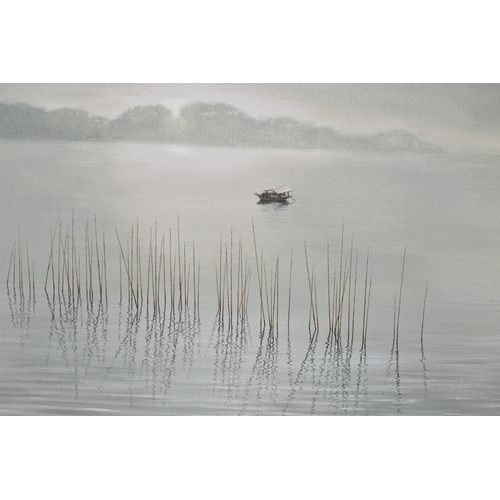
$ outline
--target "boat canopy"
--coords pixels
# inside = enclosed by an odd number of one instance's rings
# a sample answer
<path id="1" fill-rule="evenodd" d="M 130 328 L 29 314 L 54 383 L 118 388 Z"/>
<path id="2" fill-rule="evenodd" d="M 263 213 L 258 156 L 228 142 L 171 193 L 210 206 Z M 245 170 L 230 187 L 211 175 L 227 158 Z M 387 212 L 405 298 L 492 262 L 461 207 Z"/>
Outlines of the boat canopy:
<path id="1" fill-rule="evenodd" d="M 272 189 L 274 190 L 271 190 L 279 194 L 285 193 L 293 191 L 293 189 L 286 185 Z"/>

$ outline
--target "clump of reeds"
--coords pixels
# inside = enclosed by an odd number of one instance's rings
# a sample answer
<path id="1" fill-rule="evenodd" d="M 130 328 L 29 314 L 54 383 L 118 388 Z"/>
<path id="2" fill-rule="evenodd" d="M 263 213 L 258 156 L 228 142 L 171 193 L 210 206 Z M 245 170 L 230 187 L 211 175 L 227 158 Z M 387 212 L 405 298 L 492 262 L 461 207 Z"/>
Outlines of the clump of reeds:
<path id="1" fill-rule="evenodd" d="M 339 262 L 338 267 L 338 273 L 334 270 L 332 278 L 332 269 L 330 253 L 330 245 L 327 241 L 327 290 L 328 330 L 328 342 L 341 342 L 343 321 L 346 312 L 347 314 L 347 338 L 348 344 L 352 339 L 352 335 L 351 331 L 354 327 L 355 300 L 356 296 L 357 264 L 357 252 L 356 255 L 356 270 L 354 280 L 354 290 L 352 285 L 353 245 L 353 240 L 351 237 L 351 246 L 349 255 L 344 255 L 344 224 L 342 224 Z"/>
<path id="2" fill-rule="evenodd" d="M 270 269 L 269 272 L 264 259 L 264 252 L 261 248 L 260 259 L 257 250 L 257 244 L 254 225 L 252 220 L 255 259 L 256 263 L 259 290 L 260 308 L 260 330 L 262 331 L 267 327 L 270 332 L 279 330 L 280 282 L 280 277 L 279 254 L 277 254 L 276 259 Z M 291 291 L 291 279 L 292 261 L 291 259 L 290 270 L 289 294 L 288 309 L 288 327 L 290 323 Z"/>
<path id="3" fill-rule="evenodd" d="M 199 313 L 201 264 L 198 259 L 195 242 L 184 241 L 181 236 L 181 223 L 178 215 L 176 229 L 169 228 L 168 235 L 159 230 L 156 222 L 149 229 L 149 245 L 145 253 L 142 248 L 139 220 L 131 226 L 129 236 L 125 238 L 115 231 L 119 248 L 120 305 L 125 296 L 131 309 L 140 310 L 145 302 L 147 311 L 152 310 L 153 316 L 164 311 L 169 303 L 171 310 Z M 107 246 L 105 232 L 99 232 L 96 215 L 92 225 L 87 221 L 84 227 L 84 244 L 77 243 L 74 213 L 70 223 L 65 226 L 59 218 L 54 228 L 50 228 L 50 248 L 45 277 L 45 290 L 73 305 L 85 297 L 88 305 L 108 300 Z M 330 242 L 326 246 L 326 269 L 328 328 L 328 343 L 341 343 L 347 329 L 347 344 L 352 348 L 356 325 L 360 333 L 362 349 L 366 349 L 372 284 L 370 273 L 370 250 L 367 250 L 363 285 L 358 283 L 358 252 L 351 237 L 350 248 L 346 248 L 344 223 L 342 223 L 338 263 L 332 262 Z M 236 241 L 231 227 L 230 238 L 225 242 L 220 238 L 219 259 L 215 266 L 215 284 L 217 296 L 217 316 L 222 323 L 241 325 L 248 320 L 249 293 L 252 270 L 240 236 Z M 263 248 L 258 249 L 255 227 L 252 219 L 253 244 L 258 285 L 260 330 L 278 331 L 280 316 L 280 255 L 266 262 Z M 35 270 L 27 242 L 21 242 L 20 229 L 12 248 L 6 283 L 22 296 L 26 293 L 35 297 Z M 309 334 L 316 337 L 320 326 L 320 318 L 315 261 L 310 259 L 307 245 L 304 240 L 304 251 L 309 310 Z M 406 254 L 405 245 L 402 261 L 399 294 L 394 293 L 394 313 L 393 348 L 398 348 Z M 290 255 L 288 295 L 287 325 L 290 329 L 292 286 L 293 248 Z M 423 336 L 427 292 L 426 286 L 422 313 L 421 340 Z M 78 252 L 83 248 L 83 256 Z"/>
<path id="4" fill-rule="evenodd" d="M 329 342 L 333 339 L 337 342 L 341 340 L 342 323 L 347 285 L 350 279 L 352 264 L 352 257 L 351 260 L 351 268 L 347 269 L 347 259 L 344 263 L 344 224 L 342 224 L 341 241 L 338 278 L 335 270 L 332 281 L 331 277 L 330 254 L 330 246 L 327 242 L 327 288 L 329 328 Z"/>
<path id="5" fill-rule="evenodd" d="M 171 298 L 170 296 L 171 309 L 175 308 L 175 302 L 179 311 L 188 310 L 191 302 L 192 304 L 194 313 L 198 315 L 199 311 L 200 277 L 201 267 L 196 258 L 196 246 L 193 240 L 191 247 L 191 252 L 188 251 L 188 244 L 181 239 L 180 217 L 178 215 L 177 234 L 177 244 L 172 255 L 172 233 L 170 228 L 169 233 L 170 246 L 169 257 L 169 269 Z M 163 263 L 163 267 L 153 268 L 158 275 L 159 269 L 163 268 L 163 281 L 166 285 L 166 278 L 165 274 L 166 268 L 166 255 L 163 234 L 162 237 L 162 249 L 160 249 L 160 259 Z"/>
<path id="6" fill-rule="evenodd" d="M 99 297 L 99 301 L 107 301 L 108 294 L 107 279 L 107 262 L 105 234 L 99 236 L 97 228 L 97 220 L 94 215 L 94 228 L 90 228 L 88 221 L 85 226 L 84 261 L 85 283 L 83 283 L 81 266 L 82 260 L 78 252 L 78 246 L 75 234 L 75 223 L 73 214 L 71 224 L 63 230 L 62 221 L 58 221 L 54 230 L 50 229 L 50 251 L 47 266 L 44 288 L 47 295 L 52 288 L 52 296 L 57 295 L 64 300 L 74 305 L 80 301 L 84 291 L 88 306 L 93 304 L 94 296 Z"/>
<path id="7" fill-rule="evenodd" d="M 120 296 L 122 296 L 122 276 L 125 274 L 128 302 L 137 308 L 141 307 L 145 298 L 147 310 L 151 309 L 154 315 L 165 309 L 169 301 L 171 310 L 176 307 L 180 311 L 187 310 L 192 305 L 195 315 L 199 312 L 200 279 L 201 267 L 196 258 L 196 248 L 194 240 L 190 253 L 186 242 L 181 241 L 180 221 L 178 218 L 177 243 L 173 250 L 172 237 L 172 228 L 169 229 L 169 248 L 167 253 L 166 237 L 164 232 L 159 234 L 157 223 L 149 230 L 149 246 L 146 258 L 147 264 L 145 292 L 143 282 L 143 268 L 139 229 L 139 221 L 132 227 L 130 239 L 126 241 L 126 246 L 122 244 L 118 231 L 115 228 L 120 248 Z M 122 274 L 122 265 L 126 273 Z"/>
<path id="8" fill-rule="evenodd" d="M 35 299 L 35 272 L 34 261 L 30 258 L 28 241 L 25 241 L 25 245 L 26 254 L 23 253 L 23 245 L 20 234 L 20 230 L 18 230 L 18 239 L 14 242 L 11 253 L 6 282 L 8 290 L 12 286 L 14 293 L 18 292 L 23 299 L 27 294 L 28 300 Z M 25 287 L 27 292 L 25 295 Z"/>
<path id="9" fill-rule="evenodd" d="M 137 273 L 137 280 L 134 280 L 134 232 L 132 227 L 131 240 L 126 242 L 128 243 L 124 251 L 124 249 L 117 229 L 115 228 L 116 235 L 118 240 L 121 259 L 119 264 L 124 266 L 125 271 L 127 288 L 127 294 L 129 306 L 133 305 L 139 310 L 140 299 L 141 298 L 140 291 L 137 285 L 137 281 L 140 275 L 141 274 Z M 122 296 L 122 283 L 120 280 L 120 296 Z M 120 277 L 122 275 L 120 267 Z"/>
<path id="10" fill-rule="evenodd" d="M 236 319 L 236 324 L 241 324 L 247 319 L 248 313 L 248 305 L 251 273 L 251 269 L 247 257 L 244 257 L 242 242 L 240 237 L 238 241 L 237 257 L 235 263 L 233 230 L 231 228 L 231 235 L 229 245 L 225 242 L 224 246 L 221 237 L 219 251 L 219 264 L 215 266 L 215 274 L 217 298 L 217 315 L 222 323 L 227 319 L 230 326 L 232 326 Z"/>
<path id="11" fill-rule="evenodd" d="M 187 243 L 181 241 L 180 222 L 178 218 L 177 243 L 174 250 L 172 243 L 172 229 L 169 230 L 169 248 L 167 249 L 165 233 L 160 233 L 156 222 L 150 229 L 149 245 L 145 264 L 141 242 L 139 219 L 131 228 L 129 238 L 123 239 L 115 228 L 119 249 L 118 261 L 119 265 L 119 284 L 120 304 L 126 295 L 130 307 L 139 310 L 144 303 L 156 313 L 165 308 L 169 301 L 172 309 L 176 306 L 180 311 L 192 306 L 196 315 L 199 311 L 201 266 L 196 256 L 196 248 L 194 240 L 190 249 Z M 50 229 L 50 251 L 47 266 L 45 282 L 45 290 L 74 304 L 84 295 L 88 305 L 92 305 L 95 299 L 108 301 L 108 283 L 106 235 L 98 233 L 97 220 L 94 215 L 93 229 L 87 221 L 84 230 L 84 254 L 82 259 L 78 252 L 73 215 L 70 227 L 63 227 L 62 221 L 58 221 L 54 230 Z"/>
<path id="12" fill-rule="evenodd" d="M 343 319 L 347 315 L 347 345 L 352 346 L 354 338 L 358 282 L 358 250 L 354 253 L 354 246 L 352 237 L 349 251 L 345 252 L 344 224 L 342 224 L 340 243 L 340 252 L 338 269 L 332 272 L 332 266 L 330 254 L 330 244 L 327 242 L 327 267 L 326 271 L 327 281 L 327 303 L 329 332 L 327 342 L 342 342 Z M 365 349 L 367 336 L 369 311 L 372 285 L 372 277 L 369 278 L 369 250 L 366 260 L 361 329 L 361 347 Z"/>

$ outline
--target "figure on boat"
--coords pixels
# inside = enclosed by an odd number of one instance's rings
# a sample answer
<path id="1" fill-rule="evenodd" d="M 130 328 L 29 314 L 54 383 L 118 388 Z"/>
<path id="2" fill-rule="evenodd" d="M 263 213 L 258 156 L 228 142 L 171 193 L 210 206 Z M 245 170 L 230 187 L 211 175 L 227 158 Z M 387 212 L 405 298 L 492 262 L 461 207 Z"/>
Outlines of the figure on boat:
<path id="1" fill-rule="evenodd" d="M 266 190 L 261 193 L 255 193 L 255 195 L 259 197 L 260 202 L 287 202 L 290 198 L 294 199 L 290 193 L 294 190 L 288 186 L 284 185 L 273 189 Z"/>

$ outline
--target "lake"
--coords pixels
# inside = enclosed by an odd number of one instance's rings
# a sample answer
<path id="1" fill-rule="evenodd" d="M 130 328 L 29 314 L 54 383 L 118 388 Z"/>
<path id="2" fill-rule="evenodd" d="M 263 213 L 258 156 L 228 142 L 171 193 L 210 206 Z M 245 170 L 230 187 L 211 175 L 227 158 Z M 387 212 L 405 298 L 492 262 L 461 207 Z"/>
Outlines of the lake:
<path id="1" fill-rule="evenodd" d="M 0 242 L 0 275 L 4 281 L 0 299 L 0 413 L 4 415 L 154 415 L 498 415 L 500 411 L 500 285 L 499 156 L 191 147 L 178 145 L 0 140 L 2 235 Z M 286 204 L 259 204 L 254 192 L 285 184 L 294 188 L 294 202 Z"/>

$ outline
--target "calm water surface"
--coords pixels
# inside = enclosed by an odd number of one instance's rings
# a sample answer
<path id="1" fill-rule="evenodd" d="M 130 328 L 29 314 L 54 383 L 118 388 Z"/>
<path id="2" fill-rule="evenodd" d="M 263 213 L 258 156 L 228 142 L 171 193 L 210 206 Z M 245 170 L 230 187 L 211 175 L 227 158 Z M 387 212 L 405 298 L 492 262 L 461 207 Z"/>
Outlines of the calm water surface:
<path id="1" fill-rule="evenodd" d="M 461 156 L 208 148 L 160 145 L 1 141 L 0 145 L 2 232 L 0 243 L 0 275 L 3 281 L 0 303 L 0 413 L 7 414 L 318 415 L 496 415 L 500 413 L 500 286 L 499 157 Z M 230 295 L 237 304 L 238 259 L 248 278 L 248 316 L 242 319 L 217 315 L 220 246 L 228 256 L 226 305 Z M 105 237 L 107 297 L 100 301 L 94 260 L 94 300 L 89 303 L 84 292 L 86 223 L 91 241 Z M 44 290 L 53 234 L 56 243 L 53 258 L 62 262 L 67 250 L 66 284 L 81 269 L 81 300 L 72 300 L 52 287 L 50 271 L 47 295 Z M 134 249 L 135 273 L 140 266 L 144 299 L 138 311 L 128 299 L 116 229 L 126 254 Z M 165 273 L 158 272 L 159 310 L 146 302 L 148 251 L 157 231 L 157 263 L 163 247 Z M 181 248 L 182 270 L 190 279 L 189 299 L 179 307 L 177 284 L 174 288 L 175 306 L 171 309 L 170 262 L 179 258 L 177 248 Z M 273 288 L 279 297 L 274 308 L 277 325 L 261 327 L 259 285 L 255 249 L 271 303 Z M 286 205 L 258 204 L 253 192 L 283 184 L 293 186 L 296 202 Z M 329 336 L 328 281 L 332 300 L 343 296 L 342 326 L 337 343 Z M 199 304 L 193 302 L 192 250 L 199 271 Z M 19 287 L 19 258 L 14 282 L 11 255 L 21 249 L 24 288 Z M 310 289 L 317 304 L 319 328 L 310 327 Z M 333 289 L 350 271 L 351 278 L 336 296 Z M 406 249 L 401 305 L 398 313 L 403 256 Z M 393 342 L 395 317 L 399 316 L 399 341 Z M 137 262 L 136 237 L 139 223 L 140 256 Z M 34 292 L 28 289 L 28 254 L 30 279 L 35 281 Z M 362 344 L 363 320 L 366 324 L 366 348 Z"/>

